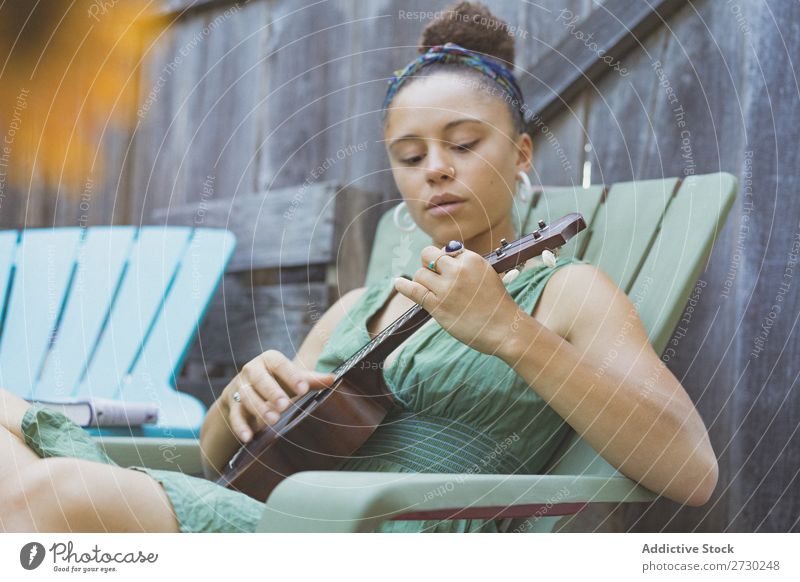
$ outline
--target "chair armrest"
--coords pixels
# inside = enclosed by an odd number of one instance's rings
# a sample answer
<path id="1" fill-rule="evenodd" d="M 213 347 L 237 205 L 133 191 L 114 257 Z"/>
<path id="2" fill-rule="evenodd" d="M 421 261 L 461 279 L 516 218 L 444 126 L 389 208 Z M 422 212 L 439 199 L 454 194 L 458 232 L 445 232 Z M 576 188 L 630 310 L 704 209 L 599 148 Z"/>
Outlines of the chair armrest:
<path id="1" fill-rule="evenodd" d="M 143 466 L 148 468 L 178 471 L 191 475 L 203 475 L 203 470 L 199 440 L 186 438 L 115 437 L 94 436 L 93 438 L 105 451 L 112 460 L 122 467 L 137 466 Z"/>
<path id="2" fill-rule="evenodd" d="M 281 482 L 269 496 L 257 532 L 372 532 L 384 521 L 392 519 L 448 519 L 521 517 L 534 515 L 546 506 L 548 515 L 563 515 L 577 512 L 589 503 L 653 501 L 658 496 L 624 476 L 562 475 L 500 475 L 319 471 L 309 471 L 295 474 Z"/>

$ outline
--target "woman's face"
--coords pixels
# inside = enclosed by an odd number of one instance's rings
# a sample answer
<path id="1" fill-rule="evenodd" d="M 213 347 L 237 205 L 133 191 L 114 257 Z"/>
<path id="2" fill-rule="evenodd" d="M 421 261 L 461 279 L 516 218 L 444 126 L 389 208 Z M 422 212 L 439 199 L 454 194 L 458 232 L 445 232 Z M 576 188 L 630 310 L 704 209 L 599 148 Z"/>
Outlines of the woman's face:
<path id="1" fill-rule="evenodd" d="M 395 181 L 412 217 L 419 227 L 440 246 L 453 239 L 464 241 L 467 247 L 476 252 L 489 252 L 502 236 L 513 241 L 512 200 L 519 170 L 528 171 L 531 166 L 532 143 L 529 134 L 516 135 L 510 113 L 502 99 L 474 87 L 474 82 L 448 73 L 437 74 L 419 79 L 397 93 L 387 113 L 384 138 Z M 464 201 L 454 206 L 430 211 L 429 206 L 434 196 L 450 193 Z"/>

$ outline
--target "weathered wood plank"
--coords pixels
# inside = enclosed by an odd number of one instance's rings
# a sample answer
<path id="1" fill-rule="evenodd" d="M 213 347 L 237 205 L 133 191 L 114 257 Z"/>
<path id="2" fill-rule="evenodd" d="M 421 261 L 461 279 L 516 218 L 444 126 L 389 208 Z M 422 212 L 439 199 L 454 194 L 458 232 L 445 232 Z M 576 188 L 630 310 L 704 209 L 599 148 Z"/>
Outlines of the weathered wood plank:
<path id="1" fill-rule="evenodd" d="M 339 260 L 339 284 L 348 290 L 362 283 L 365 273 L 369 250 L 362 242 L 376 226 L 377 214 L 374 210 L 376 195 L 349 187 L 344 189 L 331 181 L 307 186 L 281 188 L 259 194 L 207 201 L 202 200 L 189 204 L 157 210 L 153 214 L 153 220 L 159 224 L 227 228 L 237 236 L 237 248 L 228 267 L 228 272 L 297 267 L 313 264 L 332 264 Z"/>
<path id="2" fill-rule="evenodd" d="M 177 163 L 185 149 L 186 115 L 178 115 L 184 97 L 181 87 L 193 86 L 191 69 L 202 72 L 203 64 L 194 62 L 199 58 L 197 49 L 181 56 L 180 51 L 186 40 L 202 31 L 202 22 L 197 19 L 191 19 L 180 26 L 163 32 L 146 49 L 147 58 L 142 68 L 137 116 L 138 123 L 134 133 L 131 185 L 131 223 L 136 224 L 141 223 L 153 209 L 169 206 L 174 195 L 182 200 L 183 189 L 178 180 Z"/>
<path id="3" fill-rule="evenodd" d="M 346 103 L 340 98 L 329 98 L 348 86 L 348 61 L 339 65 L 332 61 L 346 49 L 348 25 L 343 20 L 338 5 L 326 2 L 304 9 L 301 3 L 276 3 L 269 15 L 270 41 L 263 59 L 267 75 L 265 96 L 259 110 L 259 121 L 261 141 L 257 160 L 258 166 L 257 191 L 293 185 L 318 182 L 323 179 L 342 181 L 346 173 L 349 156 L 360 153 L 353 142 L 344 139 L 340 129 L 328 135 L 331 126 L 341 123 Z M 336 103 L 336 111 L 330 108 Z"/>
<path id="4" fill-rule="evenodd" d="M 625 55 L 622 61 L 627 71 L 625 76 L 615 73 L 607 75 L 595 86 L 586 90 L 585 95 L 589 102 L 589 113 L 586 124 L 587 140 L 592 149 L 588 159 L 592 164 L 592 181 L 609 184 L 617 182 L 679 175 L 654 167 L 652 174 L 644 174 L 643 169 L 647 152 L 653 147 L 659 150 L 664 163 L 672 163 L 672 151 L 662 151 L 660 128 L 654 127 L 664 122 L 656 114 L 654 109 L 663 97 L 660 93 L 659 81 L 653 70 L 653 63 L 665 60 L 665 50 L 673 43 L 665 29 L 654 33 L 644 41 L 642 49 Z"/>
<path id="5" fill-rule="evenodd" d="M 564 185 L 577 186 L 581 184 L 582 174 L 582 163 L 586 138 L 585 119 L 587 115 L 587 98 L 581 97 L 573 101 L 563 115 L 546 119 L 537 115 L 527 126 L 533 141 L 533 168 L 529 174 L 534 186 Z M 557 20 L 561 10 L 566 10 L 581 18 L 588 16 L 593 6 L 592 2 L 581 0 L 569 0 L 557 2 L 520 3 L 524 8 L 524 16 L 518 21 L 524 24 L 516 34 L 517 64 L 516 75 L 528 104 L 533 95 L 529 94 L 531 83 L 540 77 L 538 62 L 552 51 L 554 45 L 564 38 L 565 29 Z M 510 19 L 509 24 L 513 26 L 515 21 Z"/>
<path id="6" fill-rule="evenodd" d="M 612 70 L 621 71 L 620 59 L 631 49 L 637 46 L 668 17 L 686 4 L 686 0 L 661 0 L 650 2 L 630 2 L 626 0 L 608 0 L 594 10 L 581 21 L 580 15 L 566 8 L 560 8 L 556 21 L 562 24 L 567 35 L 556 47 L 534 65 L 535 78 L 526 79 L 522 88 L 530 110 L 545 123 L 561 111 L 573 98 L 599 78 Z"/>
<path id="7" fill-rule="evenodd" d="M 737 320 L 731 336 L 736 340 L 738 382 L 728 390 L 734 395 L 728 441 L 719 444 L 728 446 L 732 489 L 727 523 L 728 531 L 769 532 L 800 532 L 800 497 L 797 493 L 800 458 L 800 397 L 797 358 L 800 348 L 797 317 L 800 312 L 797 257 L 800 252 L 800 176 L 800 150 L 795 146 L 800 119 L 798 104 L 797 58 L 800 53 L 800 39 L 794 32 L 800 19 L 800 7 L 797 3 L 763 2 L 744 5 L 744 22 L 751 34 L 736 34 L 743 47 L 745 80 L 742 99 L 745 130 L 738 143 L 743 159 L 740 171 L 743 188 L 741 220 L 732 234 L 733 244 L 721 276 L 725 278 L 738 250 L 742 253 L 735 277 L 735 289 L 726 300 L 737 304 Z M 742 124 L 741 110 L 736 122 Z"/>
<path id="8" fill-rule="evenodd" d="M 190 39 L 190 43 L 203 43 L 205 52 L 205 69 L 192 86 L 186 109 L 191 129 L 179 165 L 186 174 L 182 181 L 185 201 L 205 199 L 212 197 L 231 198 L 256 191 L 256 157 L 259 145 L 258 127 L 254 116 L 261 105 L 264 49 L 268 41 L 268 2 L 253 2 L 240 7 L 236 5 L 209 11 L 203 14 L 204 26 L 199 37 Z"/>
<path id="9" fill-rule="evenodd" d="M 254 287 L 248 279 L 228 275 L 209 308 L 206 318 L 199 331 L 197 339 L 188 354 L 183 374 L 177 384 L 182 390 L 193 394 L 210 406 L 216 396 L 211 389 L 222 387 L 238 373 L 243 365 L 268 349 L 275 349 L 292 358 L 316 321 L 327 309 L 329 298 L 326 283 L 301 283 Z M 210 386 L 207 378 L 217 379 Z"/>

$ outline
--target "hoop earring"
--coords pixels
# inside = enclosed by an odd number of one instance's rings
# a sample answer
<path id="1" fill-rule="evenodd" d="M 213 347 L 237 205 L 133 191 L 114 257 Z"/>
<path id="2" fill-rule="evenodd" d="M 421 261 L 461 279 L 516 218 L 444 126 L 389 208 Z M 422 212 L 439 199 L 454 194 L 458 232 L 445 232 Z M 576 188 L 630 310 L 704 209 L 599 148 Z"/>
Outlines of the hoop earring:
<path id="1" fill-rule="evenodd" d="M 533 193 L 532 185 L 528 176 L 524 171 L 520 170 L 517 175 L 521 180 L 521 184 L 518 184 L 517 191 L 519 197 L 521 201 L 526 203 L 530 201 L 532 197 Z"/>
<path id="2" fill-rule="evenodd" d="M 403 201 L 395 207 L 393 215 L 393 221 L 396 227 L 400 230 L 406 232 L 411 232 L 416 230 L 417 226 L 415 222 L 411 218 L 406 206 L 405 201 Z M 406 219 L 410 220 L 411 226 L 403 226 L 400 221 L 400 214 L 403 209 L 406 209 Z"/>

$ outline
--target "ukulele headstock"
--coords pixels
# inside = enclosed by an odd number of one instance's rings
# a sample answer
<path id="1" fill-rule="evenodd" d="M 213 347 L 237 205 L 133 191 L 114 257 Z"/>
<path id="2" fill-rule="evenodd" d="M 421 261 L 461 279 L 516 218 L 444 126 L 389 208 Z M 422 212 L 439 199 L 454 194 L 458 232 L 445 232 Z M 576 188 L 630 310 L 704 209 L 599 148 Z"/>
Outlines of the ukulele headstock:
<path id="1" fill-rule="evenodd" d="M 549 225 L 543 220 L 538 220 L 538 229 L 527 235 L 521 237 L 512 243 L 508 243 L 505 239 L 501 239 L 501 245 L 484 257 L 498 273 L 509 271 L 504 278 L 504 282 L 509 282 L 519 274 L 516 267 L 534 256 L 541 256 L 546 265 L 553 267 L 560 248 L 564 245 L 574 236 L 586 228 L 586 223 L 580 213 L 569 213 Z M 508 277 L 514 271 L 518 272 Z"/>

